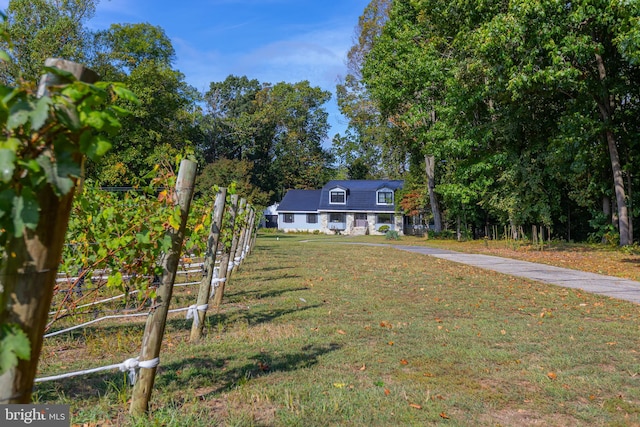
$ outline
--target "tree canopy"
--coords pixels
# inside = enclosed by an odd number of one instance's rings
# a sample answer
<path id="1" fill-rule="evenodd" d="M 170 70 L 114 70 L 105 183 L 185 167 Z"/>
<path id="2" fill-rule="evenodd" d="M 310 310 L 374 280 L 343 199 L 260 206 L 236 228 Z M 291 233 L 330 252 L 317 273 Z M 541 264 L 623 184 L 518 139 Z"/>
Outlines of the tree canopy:
<path id="1" fill-rule="evenodd" d="M 18 80 L 37 81 L 44 60 L 49 57 L 60 57 L 84 63 L 99 74 L 105 80 L 124 83 L 136 96 L 138 101 L 120 100 L 114 108 L 131 112 L 121 119 L 121 130 L 112 138 L 113 148 L 99 163 L 88 161 L 87 176 L 104 186 L 132 186 L 144 183 L 155 166 L 161 163 L 173 163 L 175 156 L 191 155 L 199 159 L 202 173 L 226 180 L 233 176 L 241 195 L 258 204 L 265 204 L 280 199 L 288 188 L 315 188 L 324 184 L 332 172 L 330 153 L 323 146 L 328 130 L 327 113 L 323 105 L 330 99 L 330 93 L 312 85 L 307 81 L 274 84 L 231 75 L 222 82 L 212 82 L 207 92 L 201 93 L 186 83 L 184 75 L 174 67 L 175 51 L 170 39 L 162 28 L 148 23 L 115 23 L 105 30 L 91 31 L 85 25 L 93 15 L 98 0 L 10 0 L 4 25 L 11 42 L 1 45 L 15 58 L 14 65 L 4 63 L 0 64 L 0 80 L 7 84 Z M 208 177 L 201 177 L 201 186 L 213 185 Z M 210 165 L 216 165 L 222 170 L 215 172 Z"/>
<path id="2" fill-rule="evenodd" d="M 308 81 L 293 83 L 282 82 L 273 84 L 231 75 L 222 82 L 212 82 L 209 89 L 205 94 L 206 108 L 203 124 L 203 138 L 199 147 L 208 162 L 224 159 L 252 162 L 251 184 L 270 195 L 271 201 L 280 200 L 288 188 L 319 188 L 329 179 L 331 159 L 329 152 L 321 146 L 328 133 L 328 114 L 323 106 L 330 98 L 330 93 L 317 87 L 312 87 Z"/>
<path id="3" fill-rule="evenodd" d="M 392 3 L 382 29 L 375 38 L 362 64 L 362 79 L 368 93 L 387 122 L 399 130 L 402 138 L 394 143 L 405 147 L 409 155 L 434 155 L 437 195 L 443 199 L 445 213 L 451 218 L 463 215 L 478 227 L 491 223 L 519 225 L 538 224 L 552 227 L 565 238 L 585 237 L 585 230 L 601 235 L 613 223 L 623 245 L 631 243 L 635 193 L 637 161 L 639 82 L 638 46 L 640 42 L 638 5 L 634 2 L 588 0 L 566 3 L 547 0 L 505 2 L 418 0 Z M 604 222 L 603 212 L 610 216 Z"/>

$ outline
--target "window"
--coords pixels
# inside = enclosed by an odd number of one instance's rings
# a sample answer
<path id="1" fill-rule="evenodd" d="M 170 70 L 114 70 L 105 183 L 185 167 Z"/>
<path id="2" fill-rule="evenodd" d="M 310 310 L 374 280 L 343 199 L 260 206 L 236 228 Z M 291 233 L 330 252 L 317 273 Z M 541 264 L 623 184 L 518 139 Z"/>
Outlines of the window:
<path id="1" fill-rule="evenodd" d="M 381 190 L 377 192 L 377 204 L 380 205 L 392 205 L 393 203 L 393 192 L 389 190 L 385 189 L 386 190 Z"/>
<path id="2" fill-rule="evenodd" d="M 378 214 L 377 217 L 377 223 L 380 224 L 392 224 L 392 214 Z"/>
<path id="3" fill-rule="evenodd" d="M 307 223 L 312 224 L 314 224 L 318 222 L 318 218 L 316 213 L 311 213 L 307 214 Z"/>
<path id="4" fill-rule="evenodd" d="M 333 204 L 345 204 L 346 202 L 346 193 L 345 191 L 340 189 L 335 189 L 337 190 L 331 190 L 330 193 L 330 203 Z"/>
<path id="5" fill-rule="evenodd" d="M 284 223 L 293 223 L 294 221 L 294 214 L 290 213 L 285 213 L 287 214 L 283 214 L 283 219 Z"/>
<path id="6" fill-rule="evenodd" d="M 329 216 L 329 222 L 334 223 L 342 223 L 346 222 L 344 213 L 330 213 Z"/>

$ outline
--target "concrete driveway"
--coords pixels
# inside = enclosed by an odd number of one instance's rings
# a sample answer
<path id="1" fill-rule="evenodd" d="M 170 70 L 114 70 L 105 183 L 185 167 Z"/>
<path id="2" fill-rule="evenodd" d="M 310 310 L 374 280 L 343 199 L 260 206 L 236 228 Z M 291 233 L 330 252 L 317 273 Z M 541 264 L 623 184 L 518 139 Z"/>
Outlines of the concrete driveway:
<path id="1" fill-rule="evenodd" d="M 564 287 L 580 289 L 587 292 L 611 297 L 636 303 L 640 303 L 640 282 L 609 276 L 524 261 L 479 254 L 469 254 L 434 248 L 415 246 L 390 245 L 397 249 L 422 254 L 477 267 L 510 275 L 517 276 Z"/>

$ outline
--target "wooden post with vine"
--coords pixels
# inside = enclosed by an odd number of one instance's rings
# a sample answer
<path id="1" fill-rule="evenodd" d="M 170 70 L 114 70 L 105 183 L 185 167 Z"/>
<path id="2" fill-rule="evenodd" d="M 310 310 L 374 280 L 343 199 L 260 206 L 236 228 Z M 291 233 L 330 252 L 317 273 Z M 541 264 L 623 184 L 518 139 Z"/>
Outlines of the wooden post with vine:
<path id="1" fill-rule="evenodd" d="M 225 281 L 221 282 L 215 291 L 214 300 L 214 305 L 219 308 L 222 302 L 225 288 L 227 283 L 230 279 L 231 275 L 231 270 L 230 265 L 233 261 L 234 247 L 234 240 L 237 245 L 236 232 L 237 227 L 236 220 L 239 209 L 238 195 L 231 195 L 231 202 L 229 208 L 229 223 L 224 230 L 231 236 L 230 248 L 227 250 L 226 243 L 222 245 L 222 254 L 219 273 L 219 277 L 225 279 Z"/>
<path id="2" fill-rule="evenodd" d="M 237 271 L 242 259 L 241 254 L 241 244 L 245 229 L 246 229 L 247 211 L 247 200 L 241 197 L 238 209 L 238 213 L 236 219 L 236 225 L 232 243 L 231 252 L 232 268 L 228 272 L 228 277 Z"/>
<path id="3" fill-rule="evenodd" d="M 246 248 L 246 242 L 248 237 L 249 231 L 249 226 L 251 219 L 253 208 L 247 203 L 245 207 L 244 212 L 242 223 L 242 227 L 239 233 L 238 240 L 238 244 L 236 250 L 235 260 L 233 272 L 237 272 L 244 260 L 246 256 L 247 249 Z"/>
<path id="4" fill-rule="evenodd" d="M 221 232 L 226 199 L 227 189 L 223 187 L 218 190 L 215 199 L 211 225 L 207 243 L 207 247 L 204 262 L 204 268 L 205 274 L 200 285 L 196 304 L 199 308 L 207 305 L 210 298 L 210 294 L 214 272 L 214 267 L 216 259 L 216 254 Z M 193 322 L 190 335 L 190 342 L 198 341 L 202 336 L 207 309 L 199 310 L 195 314 L 199 317 Z"/>
<path id="5" fill-rule="evenodd" d="M 16 189 L 16 198 L 22 199 L 21 206 L 14 205 L 14 222 L 18 219 L 26 224 L 28 203 L 37 203 L 39 215 L 34 229 L 27 227 L 21 233 L 8 236 L 2 256 L 0 271 L 0 323 L 3 329 L 0 333 L 0 338 L 7 337 L 8 328 L 16 328 L 20 335 L 28 339 L 28 357 L 19 357 L 17 363 L 0 375 L 0 404 L 22 404 L 30 402 L 32 390 L 54 288 L 56 275 L 62 254 L 75 188 L 79 183 L 79 178 L 59 175 L 55 178 L 68 182 L 70 187 L 66 193 L 60 194 L 49 184 L 33 190 Z M 80 64 L 59 59 L 48 59 L 44 64 L 49 67 L 55 67 L 71 75 L 78 81 L 93 83 L 99 79 L 97 74 Z M 38 158 L 39 162 L 54 164 L 57 160 L 53 148 L 56 140 L 46 140 L 44 126 L 37 131 L 32 125 L 31 134 L 37 136 L 41 130 L 42 137 L 36 140 L 45 150 Z M 39 84 L 38 95 L 42 100 L 49 87 L 64 83 L 59 75 L 50 73 L 43 76 Z M 74 148 L 70 154 L 79 171 L 83 156 L 77 146 L 76 134 L 72 131 L 66 133 L 61 130 L 57 138 L 68 138 Z M 67 109 L 65 113 L 71 117 L 75 114 L 73 103 L 69 102 L 69 107 L 56 106 Z M 17 167 L 10 179 L 19 180 Z"/>
<path id="6" fill-rule="evenodd" d="M 150 361 L 159 357 L 162 342 L 176 275 L 179 265 L 181 251 L 185 235 L 185 230 L 193 194 L 197 167 L 195 162 L 188 160 L 183 160 L 180 165 L 173 200 L 175 206 L 179 206 L 181 221 L 178 229 L 170 227 L 166 232 L 171 241 L 171 249 L 161 257 L 162 273 L 159 286 L 156 292 L 156 302 L 147 318 L 139 362 Z M 158 366 L 147 368 L 140 368 L 139 379 L 134 385 L 130 410 L 131 414 L 137 415 L 146 414 Z"/>
<path id="7" fill-rule="evenodd" d="M 245 257 L 249 255 L 251 248 L 251 243 L 253 235 L 254 225 L 256 217 L 255 209 L 252 206 L 247 224 L 245 238 L 243 244 L 243 252 Z"/>

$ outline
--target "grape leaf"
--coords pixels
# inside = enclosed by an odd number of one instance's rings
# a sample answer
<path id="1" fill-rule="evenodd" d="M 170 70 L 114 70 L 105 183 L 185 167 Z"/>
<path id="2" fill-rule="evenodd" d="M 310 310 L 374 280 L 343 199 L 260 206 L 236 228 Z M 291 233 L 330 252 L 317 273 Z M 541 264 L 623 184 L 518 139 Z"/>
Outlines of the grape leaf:
<path id="1" fill-rule="evenodd" d="M 14 151 L 10 149 L 6 149 L 2 148 L 4 149 L 0 149 L 0 180 L 4 183 L 10 182 L 13 176 L 15 169 L 15 165 L 16 155 Z"/>
<path id="2" fill-rule="evenodd" d="M 0 375 L 18 364 L 18 359 L 27 360 L 29 359 L 31 351 L 30 341 L 24 331 L 14 324 L 4 324 L 0 326 Z"/>

